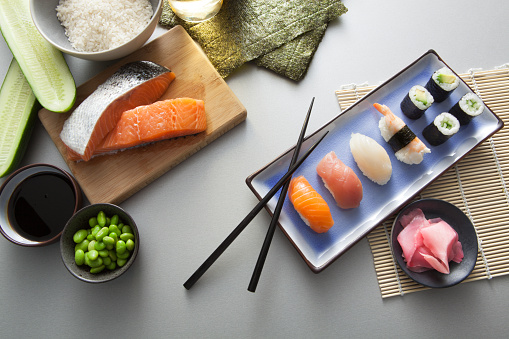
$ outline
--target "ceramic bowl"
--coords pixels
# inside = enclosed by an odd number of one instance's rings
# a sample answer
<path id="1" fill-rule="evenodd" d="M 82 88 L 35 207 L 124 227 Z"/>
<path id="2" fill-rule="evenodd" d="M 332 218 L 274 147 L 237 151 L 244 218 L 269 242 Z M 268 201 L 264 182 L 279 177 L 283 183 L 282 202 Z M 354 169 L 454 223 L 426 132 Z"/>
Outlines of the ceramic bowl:
<path id="1" fill-rule="evenodd" d="M 163 0 L 150 0 L 152 5 L 154 14 L 149 22 L 141 32 L 129 41 L 115 48 L 108 50 L 96 52 L 81 52 L 74 49 L 65 34 L 65 30 L 58 19 L 56 14 L 56 10 L 59 0 L 30 0 L 30 8 L 32 19 L 36 27 L 44 38 L 52 45 L 61 51 L 65 53 L 79 58 L 96 61 L 104 61 L 117 59 L 125 56 L 139 49 L 150 37 L 154 31 L 157 25 L 163 9 Z"/>
<path id="2" fill-rule="evenodd" d="M 5 238 L 15 244 L 30 247 L 43 246 L 57 242 L 67 221 L 82 205 L 82 192 L 76 180 L 66 171 L 50 164 L 32 164 L 19 169 L 8 176 L 0 187 L 0 231 Z M 54 189 L 56 184 L 64 189 L 62 191 Z M 29 197 L 24 198 L 22 192 L 28 192 Z M 64 199 L 64 204 L 58 199 Z"/>
<path id="3" fill-rule="evenodd" d="M 457 284 L 467 278 L 474 268 L 477 260 L 478 248 L 478 241 L 475 229 L 469 218 L 456 206 L 446 201 L 437 199 L 421 199 L 413 202 L 403 208 L 396 217 L 393 224 L 391 236 L 391 245 L 394 256 L 398 264 L 405 273 L 414 281 L 428 287 L 437 288 L 449 287 Z M 456 263 L 452 261 L 449 263 L 450 273 L 446 275 L 435 270 L 430 270 L 423 272 L 415 272 L 408 269 L 405 261 L 402 255 L 402 250 L 397 238 L 403 228 L 400 222 L 401 217 L 416 208 L 420 208 L 427 219 L 440 218 L 448 223 L 458 234 L 458 239 L 461 243 L 464 257 L 460 263 Z"/>
<path id="4" fill-rule="evenodd" d="M 97 203 L 85 207 L 80 210 L 69 220 L 64 229 L 60 241 L 60 245 L 61 255 L 64 265 L 73 276 L 82 281 L 90 283 L 101 283 L 113 280 L 126 272 L 133 264 L 138 254 L 140 243 L 140 239 L 138 229 L 134 220 L 127 212 L 117 205 L 105 203 Z M 105 269 L 99 273 L 90 273 L 90 267 L 83 265 L 78 266 L 75 261 L 75 244 L 73 237 L 76 232 L 81 229 L 86 229 L 90 228 L 89 223 L 89 219 L 97 216 L 100 211 L 103 211 L 106 215 L 110 217 L 117 214 L 122 222 L 126 225 L 130 225 L 135 237 L 135 246 L 127 262 L 124 266 L 116 268 L 112 270 Z"/>

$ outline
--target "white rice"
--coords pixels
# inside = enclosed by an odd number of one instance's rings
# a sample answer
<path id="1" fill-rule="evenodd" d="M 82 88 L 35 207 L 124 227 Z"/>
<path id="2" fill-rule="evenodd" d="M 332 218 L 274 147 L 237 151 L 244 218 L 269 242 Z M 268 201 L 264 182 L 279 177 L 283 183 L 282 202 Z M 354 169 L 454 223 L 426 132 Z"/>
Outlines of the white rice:
<path id="1" fill-rule="evenodd" d="M 436 84 L 442 88 L 444 90 L 449 92 L 457 88 L 459 84 L 459 80 L 450 69 L 446 67 L 442 67 L 442 68 L 435 72 L 432 76 L 432 77 Z M 455 79 L 453 83 L 450 84 L 446 83 L 440 83 L 437 78 L 439 74 L 443 74 L 450 75 L 454 76 Z"/>
<path id="2" fill-rule="evenodd" d="M 484 109 L 484 105 L 477 95 L 473 93 L 468 93 L 463 96 L 459 102 L 459 104 L 461 108 L 464 112 L 472 117 L 478 116 L 482 113 Z M 468 101 L 476 103 L 473 105 L 468 103 L 470 102 Z"/>
<path id="3" fill-rule="evenodd" d="M 57 16 L 65 30 L 65 33 L 74 49 L 85 52 L 97 52 L 115 48 L 129 41 L 141 32 L 149 22 L 153 14 L 153 9 L 149 0 L 112 0 L 108 1 L 100 0 L 60 0 L 56 8 Z"/>
<path id="4" fill-rule="evenodd" d="M 442 134 L 446 136 L 451 136 L 458 132 L 460 125 L 460 124 L 456 117 L 455 117 L 451 114 L 447 112 L 443 112 L 435 118 L 433 123 Z M 444 122 L 449 124 L 453 126 L 450 128 L 442 127 L 442 126 L 443 121 Z"/>
<path id="5" fill-rule="evenodd" d="M 421 110 L 425 110 L 431 106 L 433 104 L 434 100 L 433 96 L 431 95 L 427 89 L 422 86 L 418 85 L 416 85 L 411 88 L 409 92 L 409 96 L 414 105 Z M 416 98 L 416 92 L 417 90 L 421 90 L 425 93 L 426 99 L 427 104 L 426 105 L 420 101 L 419 102 Z"/>

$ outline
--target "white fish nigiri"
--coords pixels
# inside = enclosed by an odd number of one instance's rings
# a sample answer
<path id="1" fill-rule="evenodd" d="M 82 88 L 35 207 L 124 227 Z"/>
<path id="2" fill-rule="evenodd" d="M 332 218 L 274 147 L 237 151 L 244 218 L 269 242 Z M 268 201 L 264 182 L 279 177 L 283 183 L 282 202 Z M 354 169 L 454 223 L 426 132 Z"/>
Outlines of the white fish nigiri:
<path id="1" fill-rule="evenodd" d="M 350 150 L 359 168 L 366 177 L 380 185 L 385 185 L 390 180 L 392 173 L 392 165 L 388 154 L 384 148 L 373 139 L 360 133 L 352 133 L 350 141 Z"/>

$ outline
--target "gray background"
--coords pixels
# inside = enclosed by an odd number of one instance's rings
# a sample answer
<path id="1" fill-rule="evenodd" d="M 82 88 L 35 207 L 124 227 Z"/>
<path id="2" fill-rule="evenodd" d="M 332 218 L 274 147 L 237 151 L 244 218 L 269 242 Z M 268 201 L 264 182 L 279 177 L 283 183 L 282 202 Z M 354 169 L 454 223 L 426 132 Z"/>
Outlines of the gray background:
<path id="1" fill-rule="evenodd" d="M 382 300 L 376 279 L 371 252 L 365 238 L 319 275 L 310 270 L 283 234 L 277 229 L 256 294 L 248 293 L 247 286 L 270 220 L 266 212 L 261 212 L 235 242 L 189 292 L 181 285 L 251 209 L 258 202 L 245 183 L 245 178 L 294 144 L 311 97 L 317 97 L 308 131 L 316 129 L 340 112 L 334 92 L 344 84 L 365 82 L 376 85 L 386 80 L 429 49 L 434 49 L 459 74 L 473 68 L 491 69 L 509 61 L 509 3 L 500 1 L 357 1 L 345 0 L 350 12 L 331 23 L 304 79 L 297 83 L 250 64 L 244 65 L 225 80 L 248 110 L 247 120 L 121 204 L 138 222 L 142 239 L 141 252 L 130 272 L 109 284 L 91 285 L 79 281 L 68 273 L 61 261 L 58 244 L 42 248 L 22 248 L 0 237 L 0 337 L 24 337 L 118 337 L 245 338 L 278 337 L 304 338 L 315 337 L 508 337 L 509 276 L 467 283 L 447 289 L 430 290 Z M 45 162 L 68 168 L 44 129 L 38 122 L 22 164 Z M 66 57 L 78 86 L 110 64 L 96 63 Z M 0 79 L 4 77 L 12 55 L 2 39 L 0 43 Z M 166 32 L 159 27 L 152 38 Z"/>

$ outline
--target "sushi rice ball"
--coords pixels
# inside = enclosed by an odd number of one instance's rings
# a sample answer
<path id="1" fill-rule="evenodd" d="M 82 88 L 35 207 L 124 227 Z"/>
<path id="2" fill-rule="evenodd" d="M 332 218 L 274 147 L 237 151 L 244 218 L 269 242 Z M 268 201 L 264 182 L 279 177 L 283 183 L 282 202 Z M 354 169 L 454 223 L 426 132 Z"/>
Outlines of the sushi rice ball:
<path id="1" fill-rule="evenodd" d="M 434 101 L 433 97 L 427 89 L 419 85 L 414 85 L 409 91 L 405 97 L 402 101 L 400 106 L 403 112 L 408 118 L 413 119 L 417 119 L 421 117 L 428 108 L 432 105 Z"/>
<path id="2" fill-rule="evenodd" d="M 474 118 L 481 114 L 484 110 L 484 104 L 478 96 L 473 93 L 467 93 L 450 109 L 450 113 L 457 118 L 461 125 L 465 125 L 469 123 Z"/>
<path id="3" fill-rule="evenodd" d="M 434 98 L 436 102 L 441 102 L 448 98 L 453 91 L 459 86 L 459 79 L 450 69 L 446 67 L 442 67 L 442 68 L 433 73 L 431 77 L 425 87 L 431 94 Z"/>
<path id="4" fill-rule="evenodd" d="M 426 127 L 423 131 L 423 136 L 431 145 L 436 146 L 442 144 L 459 131 L 460 124 L 457 118 L 448 112 L 444 112 L 437 116 L 431 124 Z"/>

